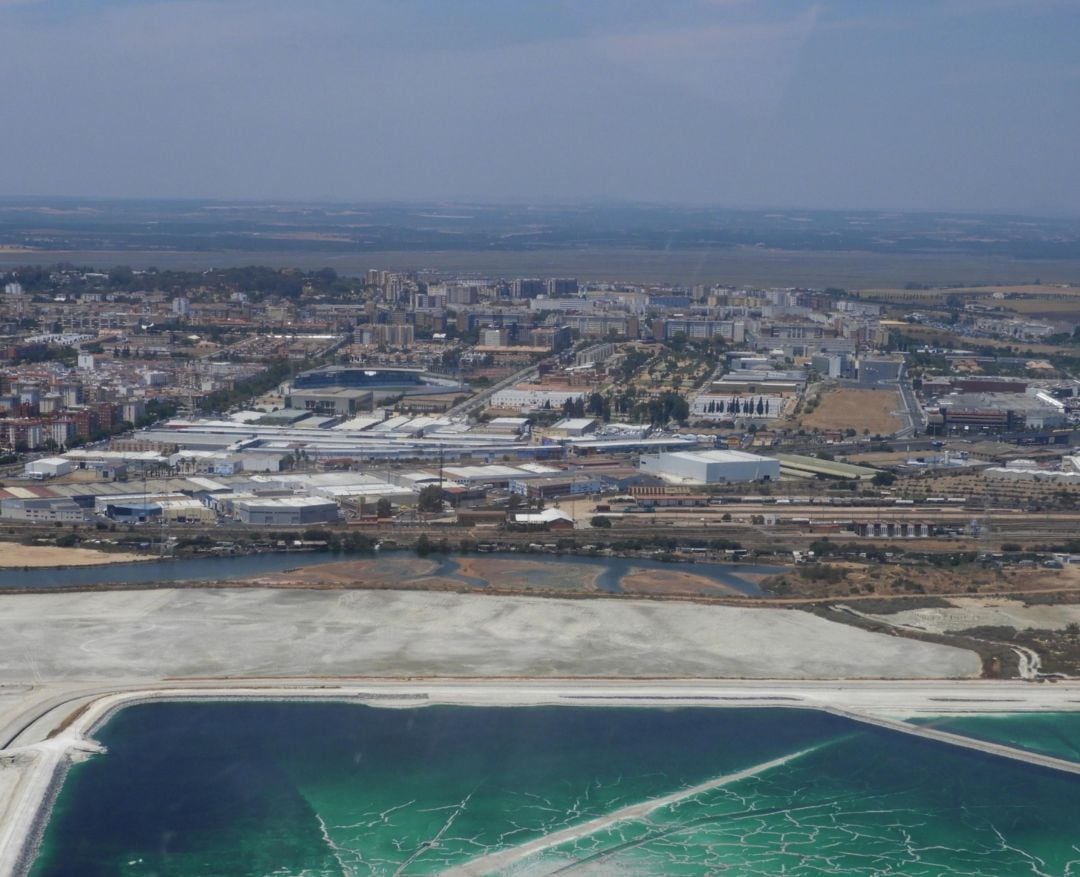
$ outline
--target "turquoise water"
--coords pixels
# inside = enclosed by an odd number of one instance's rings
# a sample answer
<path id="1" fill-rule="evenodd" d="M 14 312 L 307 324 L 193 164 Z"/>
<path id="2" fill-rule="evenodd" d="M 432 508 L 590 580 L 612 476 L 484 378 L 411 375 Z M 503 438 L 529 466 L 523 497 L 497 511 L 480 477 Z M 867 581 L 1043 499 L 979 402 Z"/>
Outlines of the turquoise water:
<path id="1" fill-rule="evenodd" d="M 768 709 L 496 708 L 432 707 L 396 711 L 343 703 L 151 703 L 122 710 L 97 734 L 110 753 L 72 767 L 45 835 L 32 877 L 143 875 L 159 877 L 302 877 L 434 874 L 493 852 L 504 851 L 631 806 L 749 768 L 747 776 L 503 864 L 494 872 L 519 874 L 854 875 L 1080 875 L 1080 778 L 810 711 Z M 787 755 L 791 761 L 753 771 Z"/>
<path id="2" fill-rule="evenodd" d="M 936 717 L 912 719 L 916 724 L 1069 760 L 1080 762 L 1080 713 L 1051 713 Z"/>

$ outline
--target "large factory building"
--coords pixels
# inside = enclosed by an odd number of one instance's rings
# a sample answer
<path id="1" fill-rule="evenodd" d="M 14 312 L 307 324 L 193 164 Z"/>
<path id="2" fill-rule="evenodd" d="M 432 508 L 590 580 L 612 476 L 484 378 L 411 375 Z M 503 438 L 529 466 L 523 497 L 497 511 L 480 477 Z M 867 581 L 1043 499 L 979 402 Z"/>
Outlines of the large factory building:
<path id="1" fill-rule="evenodd" d="M 241 500 L 235 503 L 237 517 L 241 523 L 275 526 L 292 526 L 321 523 L 333 523 L 339 519 L 339 508 L 336 502 L 316 497 L 302 496 L 288 496 L 286 497 L 264 497 Z"/>
<path id="2" fill-rule="evenodd" d="M 675 483 L 700 484 L 714 484 L 774 480 L 779 479 L 780 465 L 778 460 L 734 450 L 709 450 L 705 451 L 684 451 L 651 455 L 643 455 L 640 459 L 640 468 L 642 472 L 654 475 Z"/>

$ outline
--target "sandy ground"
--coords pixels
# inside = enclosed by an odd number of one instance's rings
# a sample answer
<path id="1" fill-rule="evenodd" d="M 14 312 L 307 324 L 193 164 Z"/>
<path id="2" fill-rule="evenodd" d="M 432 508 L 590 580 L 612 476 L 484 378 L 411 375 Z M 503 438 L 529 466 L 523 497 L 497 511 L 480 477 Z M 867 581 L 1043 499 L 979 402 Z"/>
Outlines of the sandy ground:
<path id="1" fill-rule="evenodd" d="M 113 553 L 73 547 L 65 548 L 50 546 L 28 546 L 15 543 L 0 542 L 0 567 L 52 567 L 96 565 L 145 560 L 145 556 L 129 553 Z"/>
<path id="2" fill-rule="evenodd" d="M 509 559 L 474 556 L 457 557 L 461 575 L 484 580 L 496 588 L 586 592 L 596 591 L 596 580 L 604 571 L 604 567 L 587 563 L 548 563 L 544 559 L 524 558 Z"/>
<path id="3" fill-rule="evenodd" d="M 269 587 L 358 587 L 363 586 L 376 588 L 410 584 L 420 579 L 426 582 L 437 567 L 435 562 L 417 557 L 383 555 L 377 559 L 350 560 L 303 567 L 279 573 L 272 573 L 245 580 L 243 584 L 265 585 Z"/>
<path id="4" fill-rule="evenodd" d="M 705 576 L 676 569 L 664 570 L 637 568 L 623 576 L 620 583 L 623 591 L 633 594 L 650 595 L 695 595 L 707 594 L 711 595 L 726 594 L 742 597 L 742 592 L 728 585 Z"/>
<path id="5" fill-rule="evenodd" d="M 950 598 L 953 608 L 926 608 L 907 610 L 886 616 L 875 616 L 885 622 L 920 628 L 935 633 L 944 633 L 978 627 L 1010 627 L 1022 629 L 1063 630 L 1071 623 L 1080 624 L 1080 605 L 1072 604 L 1046 605 L 1026 605 L 1021 601 L 1005 599 L 987 600 L 972 598 Z"/>

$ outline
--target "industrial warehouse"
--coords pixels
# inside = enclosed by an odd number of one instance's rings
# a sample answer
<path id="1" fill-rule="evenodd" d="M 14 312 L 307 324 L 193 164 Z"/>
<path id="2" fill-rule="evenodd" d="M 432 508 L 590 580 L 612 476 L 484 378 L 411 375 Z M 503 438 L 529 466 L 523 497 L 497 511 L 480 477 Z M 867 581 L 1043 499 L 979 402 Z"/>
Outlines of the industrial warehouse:
<path id="1" fill-rule="evenodd" d="M 702 485 L 777 480 L 780 475 L 780 463 L 775 459 L 733 450 L 707 450 L 666 453 L 641 456 L 641 470 L 670 482 Z"/>
<path id="2" fill-rule="evenodd" d="M 23 474 L 34 486 L 0 489 L 0 519 L 32 521 L 185 524 L 228 522 L 250 526 L 297 527 L 353 521 L 419 508 L 421 492 L 436 486 L 440 501 L 426 511 L 454 513 L 495 503 L 512 508 L 517 501 L 533 504 L 646 489 L 671 489 L 680 484 L 717 485 L 778 480 L 782 466 L 776 458 L 716 447 L 714 437 L 605 426 L 592 418 L 566 419 L 545 430 L 539 444 L 526 417 L 501 417 L 475 422 L 444 416 L 393 416 L 381 410 L 364 415 L 330 417 L 287 409 L 266 417 L 260 412 L 238 412 L 226 420 L 173 420 L 99 448 L 81 448 L 28 463 Z M 527 518 L 529 525 L 566 526 L 565 515 Z"/>

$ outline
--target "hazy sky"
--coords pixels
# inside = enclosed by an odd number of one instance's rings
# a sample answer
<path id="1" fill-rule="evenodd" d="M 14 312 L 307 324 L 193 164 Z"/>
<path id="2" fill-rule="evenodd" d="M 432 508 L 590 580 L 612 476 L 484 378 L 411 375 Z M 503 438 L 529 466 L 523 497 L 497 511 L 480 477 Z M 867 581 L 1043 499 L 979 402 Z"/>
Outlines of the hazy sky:
<path id="1" fill-rule="evenodd" d="M 867 0 L 803 2 L 776 0 L 182 0 L 0 0 L 0 195 L 36 195 L 365 200 L 637 200 L 742 205 L 1080 211 L 1080 2 L 1076 0 Z"/>

